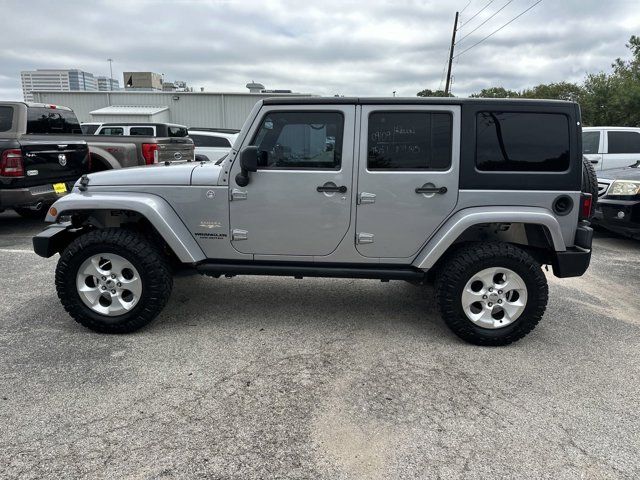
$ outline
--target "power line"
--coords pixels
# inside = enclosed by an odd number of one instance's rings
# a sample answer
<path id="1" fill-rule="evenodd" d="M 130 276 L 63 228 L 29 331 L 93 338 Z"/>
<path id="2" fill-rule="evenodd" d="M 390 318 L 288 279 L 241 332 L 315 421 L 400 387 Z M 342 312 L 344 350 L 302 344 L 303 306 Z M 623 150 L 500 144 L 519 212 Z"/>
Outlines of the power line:
<path id="1" fill-rule="evenodd" d="M 471 4 L 472 0 L 468 0 L 468 2 L 466 6 L 460 11 L 460 14 L 462 14 L 470 4 Z"/>
<path id="2" fill-rule="evenodd" d="M 509 0 L 508 2 L 495 12 L 488 18 L 479 25 L 474 29 L 463 37 L 458 40 L 458 43 L 462 42 L 463 40 L 483 26 L 485 24 L 494 17 L 511 3 L 513 2 L 513 0 Z"/>
<path id="3" fill-rule="evenodd" d="M 488 3 L 472 16 L 461 25 L 458 29 L 459 30 L 462 28 L 471 21 L 489 6 L 495 0 L 490 0 Z"/>
<path id="4" fill-rule="evenodd" d="M 497 29 L 474 44 L 468 48 L 457 54 L 454 58 L 458 58 L 459 57 L 476 46 L 483 42 L 504 28 L 523 15 L 543 1 L 539 0 L 522 12 Z"/>

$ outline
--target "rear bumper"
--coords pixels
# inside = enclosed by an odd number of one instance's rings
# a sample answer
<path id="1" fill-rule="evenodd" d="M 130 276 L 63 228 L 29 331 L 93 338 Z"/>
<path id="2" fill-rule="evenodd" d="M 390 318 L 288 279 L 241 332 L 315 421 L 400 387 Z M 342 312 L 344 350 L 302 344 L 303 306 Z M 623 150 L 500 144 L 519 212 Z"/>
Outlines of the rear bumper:
<path id="1" fill-rule="evenodd" d="M 640 200 L 623 200 L 599 199 L 596 206 L 592 222 L 596 225 L 601 226 L 612 231 L 631 236 L 640 236 Z"/>
<path id="2" fill-rule="evenodd" d="M 593 229 L 586 224 L 577 226 L 575 240 L 575 246 L 561 252 L 556 252 L 552 262 L 553 272 L 556 277 L 563 278 L 582 276 L 588 268 L 590 263 L 593 233 Z"/>
<path id="3" fill-rule="evenodd" d="M 46 185 L 25 188 L 9 189 L 0 189 L 0 209 L 19 207 L 27 207 L 34 206 L 41 202 L 45 204 L 52 204 L 65 194 L 56 194 L 51 183 Z M 71 191 L 75 182 L 65 182 L 67 187 L 67 192 Z"/>

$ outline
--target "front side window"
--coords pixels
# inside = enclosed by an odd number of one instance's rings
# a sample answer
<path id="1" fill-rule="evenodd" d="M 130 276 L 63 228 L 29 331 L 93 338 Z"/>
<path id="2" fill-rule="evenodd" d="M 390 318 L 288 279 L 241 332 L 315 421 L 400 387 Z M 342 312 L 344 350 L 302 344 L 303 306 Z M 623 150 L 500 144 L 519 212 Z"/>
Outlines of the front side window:
<path id="1" fill-rule="evenodd" d="M 595 154 L 599 153 L 600 133 L 599 131 L 595 131 L 585 132 L 583 130 L 582 136 L 583 154 Z"/>
<path id="2" fill-rule="evenodd" d="M 367 169 L 372 170 L 439 170 L 448 169 L 451 164 L 452 134 L 452 115 L 448 113 L 416 112 L 377 112 L 369 114 L 368 129 L 368 152 Z"/>
<path id="3" fill-rule="evenodd" d="M 0 106 L 0 132 L 6 132 L 12 129 L 13 107 L 9 106 Z"/>
<path id="4" fill-rule="evenodd" d="M 567 170 L 570 165 L 570 143 L 568 118 L 564 115 L 552 113 L 494 112 L 479 112 L 476 117 L 476 165 L 479 170 L 484 171 L 558 172 Z"/>
<path id="5" fill-rule="evenodd" d="M 204 135 L 190 134 L 190 139 L 191 137 L 196 147 L 207 147 L 230 148 L 231 146 L 229 140 L 223 137 L 212 136 L 208 135 Z"/>
<path id="6" fill-rule="evenodd" d="M 142 127 L 143 126 L 137 126 L 133 127 L 130 127 L 129 135 L 134 136 L 154 136 L 155 132 L 153 127 L 146 126 Z"/>
<path id="7" fill-rule="evenodd" d="M 124 135 L 124 128 L 122 127 L 103 127 L 99 132 L 100 135 Z"/>
<path id="8" fill-rule="evenodd" d="M 610 131 L 608 134 L 608 153 L 613 154 L 617 154 L 640 153 L 640 133 L 623 131 Z"/>
<path id="9" fill-rule="evenodd" d="M 344 120 L 342 113 L 332 112 L 271 112 L 264 117 L 259 130 L 252 144 L 258 146 L 258 168 L 293 168 L 336 169 L 340 168 Z"/>
<path id="10" fill-rule="evenodd" d="M 73 111 L 53 108 L 41 107 L 27 107 L 27 134 L 71 134 L 82 133 L 81 127 Z"/>

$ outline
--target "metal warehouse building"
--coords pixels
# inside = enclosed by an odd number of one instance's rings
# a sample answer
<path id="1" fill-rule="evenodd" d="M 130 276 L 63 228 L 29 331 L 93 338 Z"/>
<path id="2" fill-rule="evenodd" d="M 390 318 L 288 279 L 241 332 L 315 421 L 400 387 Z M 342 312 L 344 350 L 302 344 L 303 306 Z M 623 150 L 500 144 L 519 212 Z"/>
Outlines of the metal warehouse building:
<path id="1" fill-rule="evenodd" d="M 142 92 L 122 91 L 100 92 L 66 92 L 42 91 L 33 93 L 35 102 L 63 105 L 73 109 L 81 122 L 129 121 L 133 122 L 160 121 L 181 124 L 190 127 L 227 128 L 240 129 L 255 103 L 260 99 L 277 96 L 311 96 L 307 94 L 287 93 L 248 93 L 192 92 Z M 144 109 L 135 107 L 152 107 Z"/>

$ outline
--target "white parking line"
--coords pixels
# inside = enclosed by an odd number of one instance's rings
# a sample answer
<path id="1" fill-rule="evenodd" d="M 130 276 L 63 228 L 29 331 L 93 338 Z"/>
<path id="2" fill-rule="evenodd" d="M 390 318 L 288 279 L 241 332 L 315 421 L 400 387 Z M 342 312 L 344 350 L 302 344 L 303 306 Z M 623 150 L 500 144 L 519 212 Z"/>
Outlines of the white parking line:
<path id="1" fill-rule="evenodd" d="M 32 250 L 20 249 L 4 249 L 0 248 L 0 252 L 3 253 L 27 253 L 34 254 L 36 253 Z"/>

